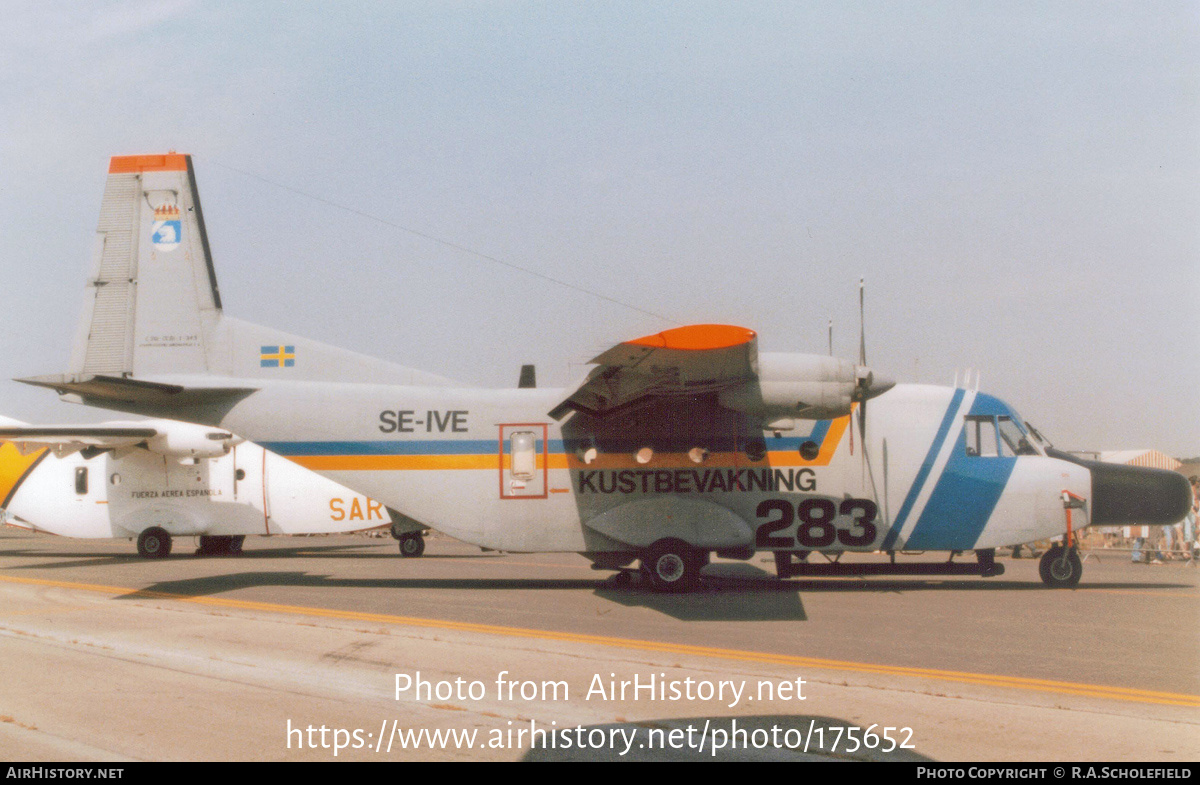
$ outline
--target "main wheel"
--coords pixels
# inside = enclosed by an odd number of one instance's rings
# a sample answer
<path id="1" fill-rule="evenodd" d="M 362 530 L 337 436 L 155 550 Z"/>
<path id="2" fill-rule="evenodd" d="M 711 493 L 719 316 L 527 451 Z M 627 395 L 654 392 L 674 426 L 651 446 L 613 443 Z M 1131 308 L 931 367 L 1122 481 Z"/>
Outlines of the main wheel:
<path id="1" fill-rule="evenodd" d="M 150 527 L 140 533 L 137 539 L 137 546 L 139 555 L 145 558 L 157 559 L 166 557 L 170 554 L 172 542 L 170 535 L 160 527 Z"/>
<path id="2" fill-rule="evenodd" d="M 230 555 L 240 555 L 243 550 L 245 535 L 228 536 L 225 552 Z"/>
<path id="3" fill-rule="evenodd" d="M 704 553 L 677 539 L 664 539 L 653 544 L 641 557 L 641 569 L 654 591 L 675 593 L 690 591 L 698 587 L 700 570 L 704 563 Z"/>
<path id="4" fill-rule="evenodd" d="M 1059 545 L 1055 545 L 1043 555 L 1039 563 L 1039 573 L 1042 580 L 1047 586 L 1054 588 L 1070 588 L 1078 585 L 1082 572 L 1082 562 L 1075 547 L 1065 548 Z"/>
<path id="5" fill-rule="evenodd" d="M 399 537 L 399 550 L 402 557 L 409 558 L 414 558 L 419 557 L 423 554 L 425 547 L 424 538 L 420 532 L 411 532 L 403 535 Z"/>

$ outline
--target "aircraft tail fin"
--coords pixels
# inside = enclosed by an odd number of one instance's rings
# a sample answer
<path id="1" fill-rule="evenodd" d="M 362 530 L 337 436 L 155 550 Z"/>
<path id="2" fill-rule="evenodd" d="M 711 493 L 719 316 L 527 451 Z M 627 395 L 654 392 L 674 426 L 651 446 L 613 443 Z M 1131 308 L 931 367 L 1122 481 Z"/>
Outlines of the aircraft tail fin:
<path id="1" fill-rule="evenodd" d="M 18 380 L 54 389 L 69 400 L 168 417 L 173 410 L 233 402 L 253 393 L 261 380 L 330 381 L 426 385 L 449 385 L 445 378 L 224 316 L 191 156 L 172 152 L 164 155 L 116 156 L 110 162 L 83 310 L 67 373 Z"/>
<path id="2" fill-rule="evenodd" d="M 91 269 L 87 280 L 84 310 L 72 354 L 70 372 L 76 376 L 104 375 L 118 377 L 154 375 L 161 372 L 195 374 L 207 373 L 204 336 L 222 308 L 190 156 L 171 153 L 164 155 L 120 156 L 111 158 L 101 211 Z"/>

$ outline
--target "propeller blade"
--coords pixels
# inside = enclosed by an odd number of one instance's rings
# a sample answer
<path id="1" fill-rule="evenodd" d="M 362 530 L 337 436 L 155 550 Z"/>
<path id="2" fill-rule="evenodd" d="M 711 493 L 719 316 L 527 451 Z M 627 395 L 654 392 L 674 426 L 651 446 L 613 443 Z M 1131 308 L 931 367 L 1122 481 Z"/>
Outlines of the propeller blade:
<path id="1" fill-rule="evenodd" d="M 865 337 L 865 307 L 864 302 L 865 278 L 860 278 L 860 347 L 859 364 L 865 366 L 866 364 Z"/>

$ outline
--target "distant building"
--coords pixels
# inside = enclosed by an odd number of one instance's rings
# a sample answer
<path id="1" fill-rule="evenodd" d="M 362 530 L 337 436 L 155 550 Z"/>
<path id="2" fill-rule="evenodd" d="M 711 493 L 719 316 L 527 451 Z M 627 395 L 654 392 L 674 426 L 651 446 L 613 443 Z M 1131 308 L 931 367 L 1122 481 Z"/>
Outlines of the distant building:
<path id="1" fill-rule="evenodd" d="M 1178 470 L 1182 465 L 1180 461 L 1156 450 L 1149 449 L 1137 450 L 1107 451 L 1100 452 L 1100 460 L 1104 462 L 1125 464 L 1135 466 L 1158 468 L 1172 470 Z"/>

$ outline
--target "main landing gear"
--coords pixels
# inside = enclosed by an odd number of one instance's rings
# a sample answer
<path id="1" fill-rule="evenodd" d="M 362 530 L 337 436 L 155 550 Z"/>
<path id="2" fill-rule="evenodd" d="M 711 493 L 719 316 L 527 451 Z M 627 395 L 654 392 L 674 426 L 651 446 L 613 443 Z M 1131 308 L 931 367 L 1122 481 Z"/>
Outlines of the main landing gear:
<path id="1" fill-rule="evenodd" d="M 1039 563 L 1039 573 L 1042 580 L 1046 585 L 1052 588 L 1072 588 L 1079 583 L 1082 571 L 1082 563 L 1075 546 L 1065 547 L 1060 544 L 1054 544 L 1042 557 Z"/>
<path id="2" fill-rule="evenodd" d="M 231 536 L 209 536 L 200 536 L 200 545 L 196 551 L 196 555 L 240 555 L 243 550 L 245 535 Z"/>
<path id="3" fill-rule="evenodd" d="M 150 527 L 140 533 L 137 539 L 137 547 L 139 555 L 145 558 L 154 559 L 166 558 L 171 553 L 172 539 L 168 532 L 160 527 Z"/>
<path id="4" fill-rule="evenodd" d="M 669 538 L 657 541 L 647 549 L 641 557 L 641 572 L 655 591 L 667 593 L 687 592 L 696 589 L 699 584 L 699 572 L 708 561 L 708 553 L 697 549 L 678 539 Z"/>
<path id="5" fill-rule="evenodd" d="M 150 559 L 162 559 L 170 555 L 172 548 L 172 536 L 162 527 L 153 526 L 144 530 L 137 536 L 137 549 L 140 556 Z M 196 551 L 196 555 L 238 555 L 242 554 L 245 535 L 226 536 L 202 535 L 199 539 L 199 546 Z"/>
<path id="6" fill-rule="evenodd" d="M 413 532 L 402 535 L 398 538 L 399 542 L 399 550 L 402 557 L 409 558 L 414 558 L 419 557 L 424 553 L 425 543 L 423 535 L 419 532 Z"/>
<path id="7" fill-rule="evenodd" d="M 394 522 L 390 528 L 391 536 L 398 541 L 400 554 L 404 558 L 416 558 L 423 555 L 425 548 L 425 542 L 422 530 L 401 530 Z"/>

